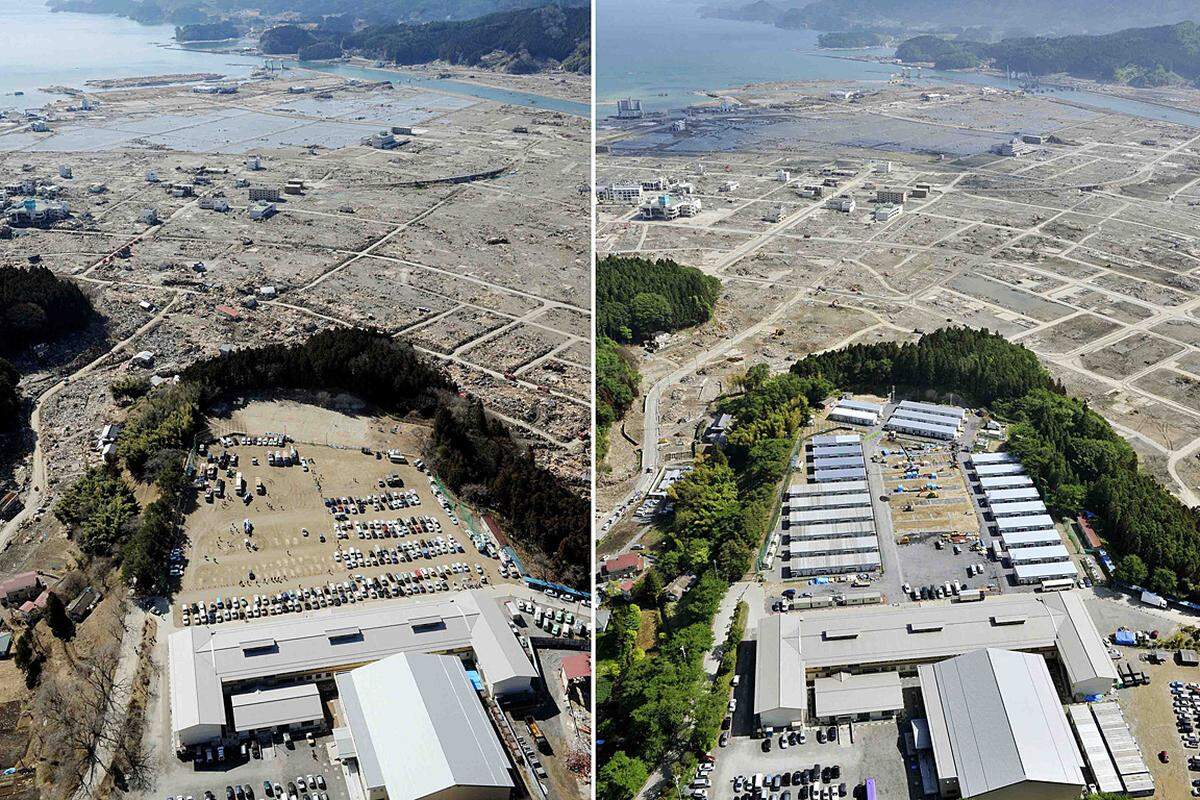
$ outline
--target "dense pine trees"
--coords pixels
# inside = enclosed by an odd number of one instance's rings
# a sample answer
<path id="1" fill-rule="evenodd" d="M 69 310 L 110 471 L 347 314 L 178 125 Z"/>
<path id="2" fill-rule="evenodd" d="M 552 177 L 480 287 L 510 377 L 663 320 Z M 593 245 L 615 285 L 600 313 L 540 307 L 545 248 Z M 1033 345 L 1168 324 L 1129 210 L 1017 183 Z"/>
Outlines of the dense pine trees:
<path id="1" fill-rule="evenodd" d="M 598 261 L 596 275 L 597 333 L 623 343 L 642 341 L 655 332 L 676 330 L 696 325 L 708 320 L 720 292 L 720 281 L 692 267 L 686 267 L 668 259 L 655 261 L 634 257 L 608 256 Z"/>

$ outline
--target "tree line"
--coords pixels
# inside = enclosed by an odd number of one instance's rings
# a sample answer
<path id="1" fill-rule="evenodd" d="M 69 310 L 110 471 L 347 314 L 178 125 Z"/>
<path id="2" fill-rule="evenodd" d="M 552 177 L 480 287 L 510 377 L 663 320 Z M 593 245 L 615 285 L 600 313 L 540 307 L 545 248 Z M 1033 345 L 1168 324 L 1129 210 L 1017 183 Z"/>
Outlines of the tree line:
<path id="1" fill-rule="evenodd" d="M 39 266 L 24 267 L 2 266 L 0 270 L 0 433 L 17 429 L 21 416 L 21 397 L 18 387 L 20 374 L 13 364 L 2 356 L 17 353 L 30 346 L 51 341 L 65 334 L 84 329 L 95 320 L 97 315 L 87 295 L 71 280 L 58 277 L 49 269 Z"/>
<path id="2" fill-rule="evenodd" d="M 949 39 L 928 35 L 915 37 L 902 42 L 895 53 L 898 59 L 908 62 L 932 62 L 940 69 L 972 68 L 987 60 L 1002 68 L 1039 75 L 1064 73 L 1083 78 L 1141 85 L 1159 85 L 1200 80 L 1200 25 L 1193 21 L 1182 21 L 1172 25 L 1128 29 L 1102 35 L 1074 35 L 1056 38 L 1040 37 L 1007 38 L 995 43 L 973 41 L 963 38 Z"/>
<path id="3" fill-rule="evenodd" d="M 596 411 L 597 463 L 603 463 L 606 457 L 611 426 L 623 417 L 638 394 L 640 378 L 634 360 L 620 345 L 646 340 L 652 333 L 673 331 L 703 323 L 709 319 L 721 288 L 720 281 L 694 268 L 681 265 L 669 259 L 653 260 L 635 257 L 609 256 L 597 260 L 596 270 Z"/>
<path id="4" fill-rule="evenodd" d="M 42 266 L 20 267 L 0 267 L 0 352 L 16 352 L 31 345 L 46 342 L 65 334 L 82 329 L 94 320 L 95 312 L 88 298 L 75 282 L 58 277 L 50 270 Z"/>
<path id="5" fill-rule="evenodd" d="M 417 23 L 392 19 L 358 28 L 323 22 L 313 26 L 290 24 L 270 28 L 260 36 L 260 49 L 266 54 L 295 54 L 312 58 L 337 58 L 344 52 L 352 52 L 402 65 L 421 64 L 437 61 L 472 66 L 490 63 L 499 52 L 507 55 L 506 69 L 511 72 L 536 71 L 547 62 L 556 62 L 573 71 L 586 72 L 590 67 L 590 59 L 578 57 L 590 47 L 590 10 L 585 6 L 550 4 L 535 7 L 501 11 L 470 19 L 445 19 Z"/>
<path id="6" fill-rule="evenodd" d="M 323 331 L 296 345 L 273 345 L 237 351 L 197 362 L 182 372 L 180 384 L 165 386 L 140 398 L 131 408 L 117 445 L 118 456 L 134 475 L 157 485 L 162 503 L 151 503 L 140 517 L 139 525 L 120 547 L 125 570 L 141 586 L 161 587 L 166 554 L 175 543 L 176 510 L 186 498 L 180 465 L 202 425 L 205 412 L 224 398 L 274 390 L 340 391 L 356 395 L 382 412 L 402 416 L 413 414 L 434 420 L 430 462 L 449 487 L 469 502 L 495 510 L 514 539 L 546 555 L 552 579 L 583 586 L 590 554 L 588 503 L 559 478 L 536 463 L 529 450 L 513 438 L 505 426 L 487 415 L 478 399 L 460 397 L 457 387 L 443 372 L 417 354 L 409 344 L 375 330 L 340 328 Z"/>
<path id="7" fill-rule="evenodd" d="M 1135 451 L 1104 419 L 1079 398 L 1069 397 L 1030 351 L 991 332 L 948 327 L 925 335 L 917 343 L 855 345 L 802 359 L 791 368 L 796 375 L 825 377 L 841 389 L 886 392 L 894 385 L 900 393 L 959 397 L 972 404 L 991 407 L 997 417 L 1010 423 L 1007 447 L 1019 458 L 1049 507 L 1060 515 L 1087 513 L 1118 559 L 1130 559 L 1126 574 L 1152 580 L 1155 589 L 1168 593 L 1183 592 L 1195 597 L 1200 584 L 1200 512 L 1183 504 L 1140 466 Z"/>
<path id="8" fill-rule="evenodd" d="M 601 770 L 597 774 L 597 796 L 603 800 L 630 800 L 656 765 L 665 765 L 677 779 L 689 777 L 699 755 L 714 748 L 721 727 L 746 616 L 740 609 L 723 649 L 715 681 L 703 670 L 704 655 L 713 648 L 712 620 L 730 585 L 752 569 L 757 552 L 770 527 L 800 428 L 811 421 L 811 407 L 825 398 L 832 386 L 822 378 L 805 378 L 788 373 L 772 376 L 765 364 L 752 368 L 738 383 L 739 392 L 721 401 L 717 410 L 735 415 L 726 447 L 706 455 L 669 491 L 675 512 L 655 550 L 655 563 L 635 588 L 636 598 L 610 597 L 613 614 L 609 627 L 597 643 L 602 679 L 597 686 Z M 639 615 L 630 611 L 634 599 L 663 606 L 662 585 L 684 574 L 697 575 L 696 581 L 668 615 L 654 653 L 641 652 L 635 645 Z"/>
<path id="9" fill-rule="evenodd" d="M 610 429 L 615 422 L 623 418 L 639 392 L 639 374 L 631 356 L 609 337 L 599 336 L 596 342 L 596 429 L 597 443 L 597 463 L 604 463 L 607 453 Z"/>
<path id="10" fill-rule="evenodd" d="M 608 256 L 597 261 L 596 280 L 597 332 L 620 343 L 640 342 L 657 332 L 668 332 L 698 325 L 708 320 L 721 290 L 721 281 L 692 267 L 683 266 L 669 259 L 653 260 L 638 257 Z"/>

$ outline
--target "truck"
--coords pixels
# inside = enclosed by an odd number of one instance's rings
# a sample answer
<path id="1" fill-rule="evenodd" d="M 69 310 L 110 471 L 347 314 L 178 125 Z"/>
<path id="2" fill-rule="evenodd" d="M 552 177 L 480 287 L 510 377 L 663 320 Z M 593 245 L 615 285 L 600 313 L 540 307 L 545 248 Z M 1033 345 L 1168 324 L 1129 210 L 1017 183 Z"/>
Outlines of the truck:
<path id="1" fill-rule="evenodd" d="M 255 477 L 255 493 L 261 496 L 266 494 L 265 485 L 260 477 Z"/>
<path id="2" fill-rule="evenodd" d="M 234 483 L 234 491 L 237 496 L 242 496 L 246 490 L 246 483 L 243 475 L 240 471 L 236 473 Z"/>

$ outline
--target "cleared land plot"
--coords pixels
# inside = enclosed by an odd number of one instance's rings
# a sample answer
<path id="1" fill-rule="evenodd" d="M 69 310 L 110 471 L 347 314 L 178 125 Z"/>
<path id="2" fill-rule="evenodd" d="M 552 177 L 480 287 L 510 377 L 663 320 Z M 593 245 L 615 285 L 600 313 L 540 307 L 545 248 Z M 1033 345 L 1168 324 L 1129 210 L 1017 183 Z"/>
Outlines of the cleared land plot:
<path id="1" fill-rule="evenodd" d="M 491 581 L 502 580 L 492 562 L 476 553 L 463 526 L 454 525 L 431 494 L 427 477 L 411 465 L 395 464 L 366 455 L 336 440 L 337 430 L 327 435 L 333 446 L 301 442 L 295 444 L 299 455 L 310 460 L 310 472 L 304 472 L 300 466 L 276 467 L 267 466 L 267 447 L 244 446 L 227 448 L 239 456 L 238 470 L 245 476 L 252 501 L 247 505 L 232 493 L 232 480 L 228 480 L 227 497 L 208 504 L 202 500 L 185 522 L 187 568 L 181 582 L 180 603 L 239 595 L 270 593 L 346 580 L 355 574 L 380 575 L 389 570 L 434 566 L 459 561 L 482 564 Z M 358 567 L 351 570 L 333 559 L 336 549 L 354 547 L 364 550 L 377 546 L 392 547 L 409 539 L 359 540 L 355 535 L 339 541 L 333 529 L 335 522 L 322 498 L 349 496 L 361 497 L 382 492 L 376 482 L 397 473 L 404 482 L 404 490 L 416 490 L 421 504 L 398 511 L 371 509 L 350 521 L 405 519 L 430 515 L 441 521 L 443 536 L 454 536 L 467 552 L 414 561 L 400 566 Z M 400 424 L 392 427 L 399 432 L 389 437 L 370 433 L 380 421 L 345 419 L 319 409 L 307 414 L 304 406 L 293 406 L 250 435 L 288 428 L 284 421 L 295 415 L 311 417 L 305 427 L 333 418 L 348 426 L 346 438 L 353 441 L 391 439 L 393 446 L 416 446 L 424 432 Z M 243 522 L 247 518 L 254 525 L 250 548 L 244 544 Z M 229 431 L 244 418 L 237 417 L 215 427 Z M 266 494 L 255 495 L 254 479 L 262 478 Z"/>
<path id="2" fill-rule="evenodd" d="M 968 273 L 956 276 L 949 281 L 948 286 L 962 293 L 988 302 L 1002 308 L 1042 322 L 1057 320 L 1070 314 L 1073 310 L 1063 305 L 982 276 Z"/>
<path id="3" fill-rule="evenodd" d="M 977 520 L 962 472 L 956 466 L 954 457 L 944 449 L 924 450 L 912 446 L 909 451 L 918 470 L 918 477 L 905 479 L 904 474 L 910 460 L 903 455 L 888 455 L 881 466 L 885 491 L 889 498 L 889 505 L 893 528 L 897 537 L 934 533 L 943 534 L 966 532 L 978 533 Z M 893 452 L 893 443 L 881 443 L 882 448 Z"/>
<path id="4" fill-rule="evenodd" d="M 1095 340 L 1112 333 L 1120 327 L 1118 324 L 1090 314 L 1081 314 L 1021 338 L 1021 343 L 1037 351 L 1056 354 L 1069 352 L 1080 348 Z"/>
<path id="5" fill-rule="evenodd" d="M 1080 361 L 1086 367 L 1106 376 L 1121 379 L 1164 360 L 1184 349 L 1181 345 L 1166 339 L 1146 333 L 1136 333 L 1098 350 L 1082 355 Z"/>
<path id="6" fill-rule="evenodd" d="M 1200 323 L 1193 320 L 1181 318 L 1174 318 L 1155 326 L 1149 329 L 1155 333 L 1194 347 L 1200 347 Z"/>

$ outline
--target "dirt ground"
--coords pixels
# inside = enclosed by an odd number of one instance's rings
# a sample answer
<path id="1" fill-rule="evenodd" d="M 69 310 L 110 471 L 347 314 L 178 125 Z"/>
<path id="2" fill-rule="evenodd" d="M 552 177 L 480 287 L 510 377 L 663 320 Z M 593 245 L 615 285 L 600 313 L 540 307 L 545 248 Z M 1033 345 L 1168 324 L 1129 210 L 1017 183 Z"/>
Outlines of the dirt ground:
<path id="1" fill-rule="evenodd" d="M 206 503 L 202 497 L 185 522 L 187 564 L 176 606 L 231 595 L 273 593 L 292 588 L 310 587 L 360 574 L 370 577 L 388 571 L 463 562 L 482 565 L 490 583 L 503 580 L 493 560 L 483 557 L 473 548 L 468 531 L 473 517 L 460 511 L 457 526 L 434 498 L 427 476 L 414 467 L 362 454 L 358 447 L 397 448 L 414 460 L 427 432 L 421 427 L 373 417 L 357 416 L 299 403 L 255 402 L 223 419 L 212 420 L 211 427 L 215 433 L 242 432 L 251 435 L 285 432 L 296 440 L 297 453 L 310 462 L 310 472 L 300 466 L 274 467 L 267 465 L 267 446 L 209 447 L 216 454 L 223 449 L 238 456 L 238 470 L 244 475 L 252 500 L 248 506 L 234 494 L 229 480 L 225 498 Z M 403 564 L 349 569 L 333 558 L 338 548 L 367 550 L 377 546 L 392 547 L 405 539 L 361 540 L 351 531 L 350 538 L 339 540 L 334 531 L 335 521 L 323 502 L 325 497 L 364 496 L 382 492 L 377 482 L 397 473 L 403 482 L 403 491 L 415 490 L 421 504 L 396 511 L 368 512 L 350 518 L 350 523 L 432 516 L 441 523 L 443 536 L 455 538 L 466 551 Z M 247 518 L 253 525 L 250 548 L 244 545 L 243 522 Z M 266 494 L 256 495 L 255 479 L 262 478 Z"/>
<path id="2" fill-rule="evenodd" d="M 1199 752 L 1184 749 L 1175 730 L 1176 721 L 1172 710 L 1169 683 L 1173 680 L 1188 682 L 1200 681 L 1200 670 L 1193 667 L 1181 667 L 1171 661 L 1162 665 L 1153 665 L 1137 661 L 1137 668 L 1146 671 L 1151 678 L 1151 686 L 1119 690 L 1119 701 L 1155 782 L 1155 797 L 1161 800 L 1183 800 L 1190 797 L 1190 781 L 1200 773 L 1187 771 L 1187 757 Z M 1170 764 L 1162 764 L 1156 756 L 1163 749 L 1170 754 Z"/>
<path id="3" fill-rule="evenodd" d="M 884 485 L 890 499 L 893 527 L 898 537 L 913 533 L 940 532 L 950 533 L 963 532 L 963 527 L 976 528 L 976 520 L 963 474 L 947 449 L 936 449 L 916 454 L 916 463 L 920 471 L 918 478 L 905 480 L 902 476 L 908 459 L 902 454 L 887 456 L 884 461 Z M 925 486 L 931 483 L 938 485 L 935 490 L 926 490 Z M 904 487 L 904 493 L 895 492 L 898 487 Z M 905 510 L 911 503 L 912 511 Z"/>

